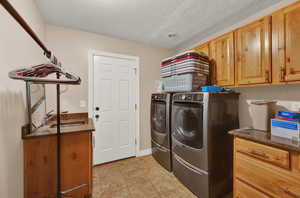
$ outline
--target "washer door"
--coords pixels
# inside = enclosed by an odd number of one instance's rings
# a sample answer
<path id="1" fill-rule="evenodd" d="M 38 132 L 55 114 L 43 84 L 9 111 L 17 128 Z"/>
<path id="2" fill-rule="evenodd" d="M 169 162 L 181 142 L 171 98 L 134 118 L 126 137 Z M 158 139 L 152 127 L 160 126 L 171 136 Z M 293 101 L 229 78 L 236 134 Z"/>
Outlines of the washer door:
<path id="1" fill-rule="evenodd" d="M 152 140 L 158 144 L 162 145 L 168 148 L 169 148 L 169 135 L 167 129 L 166 121 L 167 117 L 167 107 L 166 102 L 162 101 L 157 101 L 153 100 L 151 104 L 151 130 Z"/>
<path id="2" fill-rule="evenodd" d="M 179 142 L 185 145 L 194 149 L 202 149 L 203 145 L 203 105 L 199 103 L 183 103 L 175 102 L 172 107 L 172 134 L 175 139 Z"/>

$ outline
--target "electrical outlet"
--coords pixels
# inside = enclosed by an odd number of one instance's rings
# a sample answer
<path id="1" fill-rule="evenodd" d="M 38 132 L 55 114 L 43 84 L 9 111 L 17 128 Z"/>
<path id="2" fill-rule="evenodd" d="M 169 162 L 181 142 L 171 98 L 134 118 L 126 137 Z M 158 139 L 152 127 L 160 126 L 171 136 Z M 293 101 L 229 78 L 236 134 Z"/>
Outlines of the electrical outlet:
<path id="1" fill-rule="evenodd" d="M 80 100 L 80 107 L 82 108 L 86 107 L 86 101 L 84 100 Z"/>
<path id="2" fill-rule="evenodd" d="M 292 110 L 295 111 L 300 111 L 300 103 L 299 102 L 295 102 L 293 103 L 292 104 Z"/>

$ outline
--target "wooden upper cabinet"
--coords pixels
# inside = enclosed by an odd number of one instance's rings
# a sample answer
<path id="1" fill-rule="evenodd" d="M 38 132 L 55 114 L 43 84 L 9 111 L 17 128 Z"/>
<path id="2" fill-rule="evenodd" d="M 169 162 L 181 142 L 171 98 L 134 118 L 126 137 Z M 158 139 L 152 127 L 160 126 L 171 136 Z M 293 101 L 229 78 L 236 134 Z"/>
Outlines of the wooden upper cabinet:
<path id="1" fill-rule="evenodd" d="M 233 32 L 228 34 L 227 34 L 220 37 L 210 42 L 210 53 L 212 61 L 212 65 L 214 73 L 213 76 L 213 83 L 222 86 L 230 86 L 234 85 L 234 80 L 235 76 L 234 71 L 234 36 Z"/>
<path id="2" fill-rule="evenodd" d="M 196 51 L 205 53 L 207 56 L 210 56 L 209 44 L 208 43 L 202 44 L 192 49 L 195 50 L 196 50 Z"/>
<path id="3" fill-rule="evenodd" d="M 277 83 L 289 81 L 300 81 L 300 58 L 299 54 L 300 48 L 300 3 L 296 4 L 291 6 L 283 9 L 273 14 L 272 23 L 272 34 L 273 56 L 273 75 L 274 83 Z"/>
<path id="4" fill-rule="evenodd" d="M 236 53 L 237 83 L 240 85 L 256 84 L 271 83 L 271 53 L 270 55 L 271 47 L 270 43 L 271 31 L 271 17 L 266 17 L 261 20 L 255 22 L 239 29 L 236 32 Z"/>

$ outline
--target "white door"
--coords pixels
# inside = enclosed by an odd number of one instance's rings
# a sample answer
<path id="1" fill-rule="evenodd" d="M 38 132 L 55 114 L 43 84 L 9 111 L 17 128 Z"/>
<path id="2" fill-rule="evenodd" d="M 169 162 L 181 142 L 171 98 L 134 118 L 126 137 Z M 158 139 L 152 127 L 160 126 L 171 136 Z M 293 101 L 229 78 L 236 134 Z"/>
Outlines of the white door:
<path id="1" fill-rule="evenodd" d="M 94 65 L 94 69 L 93 74 L 94 82 L 93 86 L 94 96 L 93 100 L 95 128 L 96 128 L 95 136 L 94 161 L 94 165 L 134 156 L 135 156 L 135 127 L 136 117 L 135 113 L 136 95 L 136 85 L 134 85 L 136 65 L 137 65 L 136 60 L 99 55 L 93 57 Z"/>

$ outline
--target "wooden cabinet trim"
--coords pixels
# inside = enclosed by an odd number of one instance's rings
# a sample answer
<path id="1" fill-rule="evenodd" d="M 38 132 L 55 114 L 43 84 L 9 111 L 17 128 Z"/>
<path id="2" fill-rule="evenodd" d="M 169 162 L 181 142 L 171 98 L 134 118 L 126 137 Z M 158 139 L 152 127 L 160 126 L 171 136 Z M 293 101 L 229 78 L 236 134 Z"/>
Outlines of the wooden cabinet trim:
<path id="1" fill-rule="evenodd" d="M 205 43 L 204 43 L 197 46 L 193 48 L 193 50 L 201 52 L 204 52 L 209 58 L 210 56 L 210 44 L 209 46 L 210 41 Z"/>

